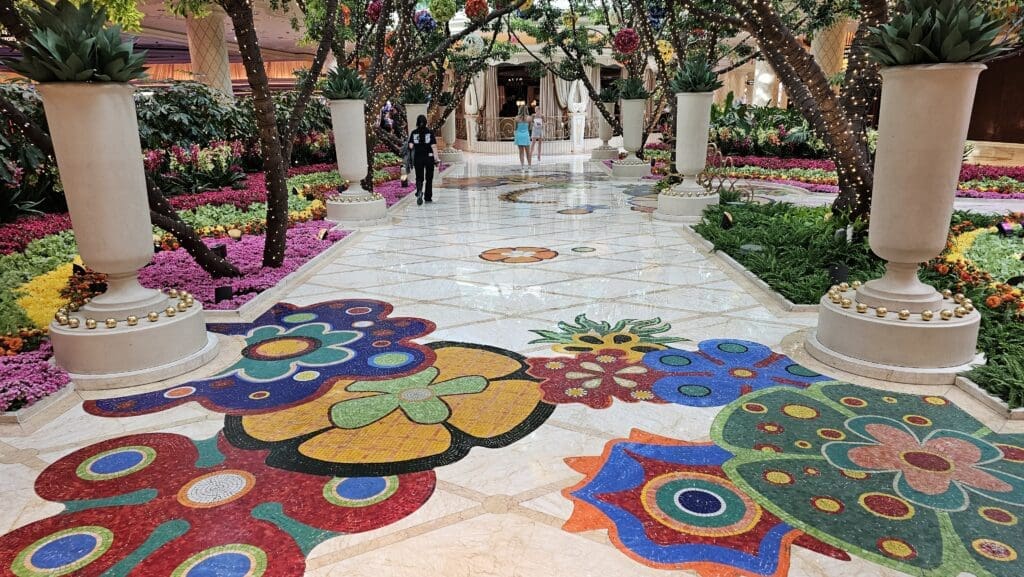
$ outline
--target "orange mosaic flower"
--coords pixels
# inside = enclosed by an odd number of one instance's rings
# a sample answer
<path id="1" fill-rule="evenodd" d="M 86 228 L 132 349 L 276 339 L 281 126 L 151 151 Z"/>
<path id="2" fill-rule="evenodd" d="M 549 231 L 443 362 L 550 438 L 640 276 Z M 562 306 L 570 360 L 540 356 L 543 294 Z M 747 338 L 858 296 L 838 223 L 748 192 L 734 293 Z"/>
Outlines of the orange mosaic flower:
<path id="1" fill-rule="evenodd" d="M 479 255 L 482 259 L 493 262 L 499 262 L 509 264 L 532 263 L 555 258 L 558 254 L 557 252 L 546 248 L 538 247 L 504 247 L 492 249 L 485 251 Z"/>

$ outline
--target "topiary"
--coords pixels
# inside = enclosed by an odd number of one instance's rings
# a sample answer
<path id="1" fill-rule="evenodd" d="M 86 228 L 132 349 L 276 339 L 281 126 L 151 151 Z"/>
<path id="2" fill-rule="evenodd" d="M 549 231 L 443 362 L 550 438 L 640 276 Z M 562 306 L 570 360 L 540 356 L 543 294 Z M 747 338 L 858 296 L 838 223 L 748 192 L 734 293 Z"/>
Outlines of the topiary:
<path id="1" fill-rule="evenodd" d="M 144 62 L 146 51 L 135 52 L 133 40 L 122 42 L 120 25 L 106 27 L 107 10 L 90 0 L 83 1 L 78 7 L 67 0 L 60 0 L 55 4 L 40 0 L 36 0 L 36 7 L 24 12 L 32 30 L 30 37 L 20 45 L 22 56 L 20 60 L 4 59 L 3 63 L 16 72 L 38 82 L 124 82 L 145 77 Z"/>
<path id="2" fill-rule="evenodd" d="M 365 83 L 355 70 L 348 68 L 336 68 L 328 73 L 323 90 L 323 95 L 330 100 L 361 100 L 369 97 L 369 91 Z"/>
<path id="3" fill-rule="evenodd" d="M 904 0 L 903 11 L 893 17 L 890 23 L 871 28 L 866 48 L 873 59 L 883 66 L 900 66 L 937 63 L 976 62 L 987 60 L 1007 50 L 1009 46 L 1006 40 L 995 41 L 1006 23 L 985 11 L 980 5 L 972 0 Z"/>
<path id="4" fill-rule="evenodd" d="M 711 92 L 718 89 L 723 85 L 707 60 L 704 56 L 687 59 L 679 68 L 671 82 L 671 89 L 677 93 L 696 93 Z"/>

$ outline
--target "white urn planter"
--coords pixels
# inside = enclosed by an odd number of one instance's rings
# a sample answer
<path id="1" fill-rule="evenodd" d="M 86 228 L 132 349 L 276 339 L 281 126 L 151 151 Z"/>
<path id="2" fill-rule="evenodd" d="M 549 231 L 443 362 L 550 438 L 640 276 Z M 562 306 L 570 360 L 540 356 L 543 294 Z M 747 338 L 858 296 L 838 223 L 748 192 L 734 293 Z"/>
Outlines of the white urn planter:
<path id="1" fill-rule="evenodd" d="M 612 166 L 614 178 L 640 178 L 651 174 L 649 164 L 636 156 L 636 152 L 642 148 L 644 115 L 647 103 L 646 99 L 622 99 L 621 104 L 621 122 L 623 130 L 623 146 L 627 152 L 626 158 L 621 160 L 615 160 Z"/>
<path id="2" fill-rule="evenodd" d="M 412 103 L 404 105 L 407 117 L 408 127 L 410 131 L 415 129 L 417 117 L 420 115 L 427 116 L 429 104 L 425 103 Z"/>
<path id="3" fill-rule="evenodd" d="M 893 67 L 881 69 L 883 82 L 868 241 L 874 253 L 887 260 L 886 275 L 850 291 L 838 290 L 822 298 L 817 332 L 806 341 L 808 351 L 822 362 L 858 374 L 904 382 L 938 384 L 954 383 L 955 375 L 977 360 L 976 347 L 980 316 L 973 306 L 942 295 L 918 279 L 918 265 L 938 255 L 945 246 L 978 76 L 986 67 L 978 63 Z"/>
<path id="4" fill-rule="evenodd" d="M 56 361 L 71 374 L 79 389 L 117 388 L 157 381 L 198 368 L 216 356 L 219 341 L 206 331 L 201 304 L 185 298 L 172 298 L 160 291 L 141 287 L 137 271 L 152 260 L 152 231 L 132 85 L 117 83 L 44 83 L 39 86 L 78 247 L 84 265 L 107 275 L 107 291 L 84 305 L 80 310 L 59 316 L 49 327 Z"/>
<path id="5" fill-rule="evenodd" d="M 592 150 L 591 160 L 598 161 L 617 159 L 619 152 L 619 148 L 610 146 L 609 142 L 613 136 L 613 127 L 605 118 L 603 114 L 599 114 L 599 118 L 598 135 L 602 142 L 601 145 Z M 615 103 L 604 103 L 610 115 L 615 115 Z"/>
<path id="6" fill-rule="evenodd" d="M 359 182 L 366 177 L 369 165 L 366 146 L 365 101 L 361 99 L 329 100 L 338 167 L 340 176 L 349 183 L 348 189 L 337 197 L 327 202 L 327 219 L 346 227 L 357 228 L 387 224 L 388 219 L 386 202 L 382 196 L 365 190 Z"/>
<path id="7" fill-rule="evenodd" d="M 679 222 L 694 222 L 699 221 L 706 207 L 719 203 L 718 193 L 710 193 L 699 184 L 697 178 L 705 169 L 707 157 L 707 148 L 711 109 L 713 102 L 713 92 L 701 92 L 699 93 L 676 93 L 677 108 L 675 158 L 676 171 L 683 176 L 683 181 L 670 190 L 660 193 L 658 197 L 658 207 L 653 214 L 655 219 Z"/>
<path id="8" fill-rule="evenodd" d="M 445 145 L 443 149 L 439 151 L 439 159 L 443 162 L 449 164 L 460 163 L 464 161 L 461 151 L 454 147 L 456 139 L 456 122 L 454 114 L 449 114 L 442 127 L 442 135 Z"/>

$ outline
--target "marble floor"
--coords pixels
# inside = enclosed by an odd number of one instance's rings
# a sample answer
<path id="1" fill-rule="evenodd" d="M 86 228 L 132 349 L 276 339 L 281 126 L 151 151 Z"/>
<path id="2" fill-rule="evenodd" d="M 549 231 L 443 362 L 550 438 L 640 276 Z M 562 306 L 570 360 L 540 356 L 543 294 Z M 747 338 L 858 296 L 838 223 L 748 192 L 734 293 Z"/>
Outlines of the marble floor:
<path id="1" fill-rule="evenodd" d="M 802 334 L 816 324 L 816 313 L 788 313 L 715 255 L 701 249 L 692 230 L 652 220 L 653 181 L 614 181 L 583 156 L 546 159 L 525 173 L 510 158 L 471 156 L 444 175 L 431 204 L 417 206 L 409 199 L 394 209 L 394 225 L 353 233 L 335 258 L 312 271 L 275 306 L 249 324 L 210 326 L 222 336 L 222 353 L 210 366 L 167 382 L 108 393 L 77 393 L 41 427 L 23 431 L 0 427 L 0 575 L 349 576 L 815 576 L 1019 576 L 1024 574 L 1024 530 L 1024 423 L 1008 421 L 954 387 L 897 385 L 828 370 L 802 353 Z"/>

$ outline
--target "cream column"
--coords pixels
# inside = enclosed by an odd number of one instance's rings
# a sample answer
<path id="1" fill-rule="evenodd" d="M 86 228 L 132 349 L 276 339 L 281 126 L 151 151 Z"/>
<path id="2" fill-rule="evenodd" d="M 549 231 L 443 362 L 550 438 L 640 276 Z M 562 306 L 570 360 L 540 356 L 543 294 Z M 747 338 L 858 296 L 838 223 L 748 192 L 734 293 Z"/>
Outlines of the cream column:
<path id="1" fill-rule="evenodd" d="M 754 86 L 752 104 L 759 106 L 767 106 L 776 104 L 779 82 L 775 72 L 768 62 L 758 60 L 755 65 Z"/>
<path id="2" fill-rule="evenodd" d="M 202 18 L 186 17 L 186 26 L 190 59 L 194 79 L 219 91 L 229 98 L 233 98 L 232 87 L 225 32 L 225 14 L 221 8 L 211 5 L 209 15 Z"/>

